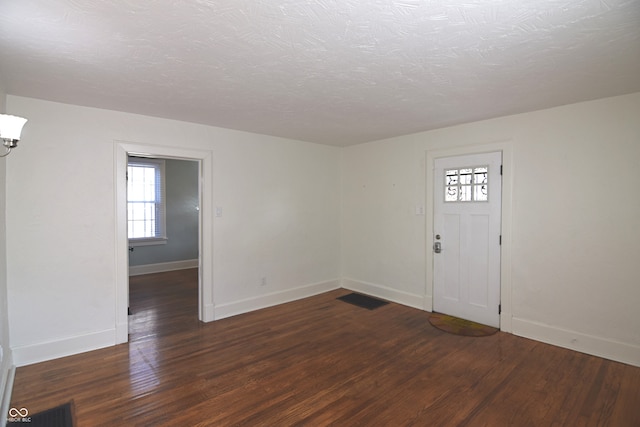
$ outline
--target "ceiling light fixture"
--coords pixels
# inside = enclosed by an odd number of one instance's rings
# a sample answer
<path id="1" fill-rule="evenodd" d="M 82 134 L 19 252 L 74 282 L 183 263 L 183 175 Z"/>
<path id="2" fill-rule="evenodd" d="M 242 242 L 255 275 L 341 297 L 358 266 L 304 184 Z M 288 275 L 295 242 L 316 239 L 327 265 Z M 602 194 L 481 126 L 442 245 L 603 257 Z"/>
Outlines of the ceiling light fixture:
<path id="1" fill-rule="evenodd" d="M 17 144 L 20 139 L 21 132 L 24 125 L 27 121 L 27 119 L 11 115 L 0 114 L 0 139 L 2 140 L 2 144 L 6 150 L 5 154 L 0 154 L 0 157 L 5 157 L 11 152 L 12 148 L 17 147 Z"/>

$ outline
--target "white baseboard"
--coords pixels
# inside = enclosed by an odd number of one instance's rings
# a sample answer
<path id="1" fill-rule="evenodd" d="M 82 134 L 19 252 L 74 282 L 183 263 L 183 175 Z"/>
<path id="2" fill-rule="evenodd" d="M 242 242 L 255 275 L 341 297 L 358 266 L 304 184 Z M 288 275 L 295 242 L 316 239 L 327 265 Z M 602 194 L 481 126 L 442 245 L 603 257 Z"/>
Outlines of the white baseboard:
<path id="1" fill-rule="evenodd" d="M 128 342 L 129 334 L 129 322 L 127 317 L 127 322 L 123 323 L 116 323 L 115 336 L 115 345 L 120 344 Z"/>
<path id="2" fill-rule="evenodd" d="M 512 318 L 512 333 L 516 335 L 584 353 L 640 367 L 640 346 L 630 344 L 559 328 L 545 324 L 518 318 Z"/>
<path id="3" fill-rule="evenodd" d="M 223 304 L 215 305 L 215 320 L 217 320 L 273 306 L 316 295 L 340 288 L 340 280 L 334 280 L 307 285 L 292 289 L 281 291 L 246 299 Z"/>
<path id="4" fill-rule="evenodd" d="M 115 329 L 102 331 L 48 342 L 22 346 L 12 348 L 14 364 L 18 367 L 72 355 L 115 345 L 116 339 L 116 333 Z"/>
<path id="5" fill-rule="evenodd" d="M 199 261 L 197 258 L 192 260 L 186 260 L 151 264 L 132 266 L 129 267 L 129 276 L 135 276 L 139 275 L 156 273 L 179 270 L 185 269 L 196 268 L 199 266 Z"/>
<path id="6" fill-rule="evenodd" d="M 10 362 L 11 358 L 6 356 L 6 353 L 2 361 L 1 371 L 2 378 L 0 384 L 0 391 L 2 394 L 0 401 L 0 426 L 5 426 L 7 423 L 7 417 L 11 400 L 13 385 L 15 374 L 15 369 Z"/>
<path id="7" fill-rule="evenodd" d="M 8 348 L 0 349 L 0 393 L 4 393 L 9 375 L 13 364 L 12 351 Z M 0 402 L 4 401 L 4 395 L 1 396 Z M 4 425 L 1 421 L 0 426 Z M 4 414 L 0 413 L 0 417 Z"/>
<path id="8" fill-rule="evenodd" d="M 342 287 L 349 290 L 358 292 L 387 300 L 418 309 L 431 311 L 432 309 L 431 297 L 409 293 L 386 287 L 382 285 L 364 282 L 348 278 L 342 278 Z"/>
<path id="9" fill-rule="evenodd" d="M 215 308 L 214 304 L 205 303 L 204 306 L 201 320 L 204 322 L 210 322 L 216 320 L 215 313 Z"/>

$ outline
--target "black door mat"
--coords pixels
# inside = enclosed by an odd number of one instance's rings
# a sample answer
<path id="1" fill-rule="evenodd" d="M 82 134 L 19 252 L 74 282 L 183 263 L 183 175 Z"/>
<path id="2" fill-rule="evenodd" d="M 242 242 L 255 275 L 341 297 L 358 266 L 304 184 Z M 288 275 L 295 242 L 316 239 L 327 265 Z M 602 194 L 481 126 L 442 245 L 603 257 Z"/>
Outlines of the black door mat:
<path id="1" fill-rule="evenodd" d="M 23 426 L 36 427 L 73 427 L 73 420 L 71 403 L 67 403 L 32 415 L 29 415 L 23 407 L 19 410 L 16 410 L 17 417 L 12 417 L 10 411 L 7 427 Z"/>
<path id="2" fill-rule="evenodd" d="M 388 304 L 388 302 L 375 298 L 369 296 L 356 293 L 352 293 L 336 298 L 338 299 L 351 304 L 364 308 L 371 310 L 378 308 L 384 305 Z"/>

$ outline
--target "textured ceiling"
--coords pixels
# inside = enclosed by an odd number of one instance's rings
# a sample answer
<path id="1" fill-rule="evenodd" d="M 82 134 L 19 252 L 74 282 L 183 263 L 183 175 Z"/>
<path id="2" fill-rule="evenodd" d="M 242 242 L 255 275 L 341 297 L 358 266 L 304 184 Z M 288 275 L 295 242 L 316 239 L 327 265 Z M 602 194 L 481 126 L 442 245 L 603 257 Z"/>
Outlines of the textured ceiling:
<path id="1" fill-rule="evenodd" d="M 9 94 L 143 114 L 334 145 L 348 145 L 492 117 L 528 111 L 597 98 L 640 91 L 640 0 L 623 1 L 607 0 L 269 0 L 0 0 L 0 80 Z"/>

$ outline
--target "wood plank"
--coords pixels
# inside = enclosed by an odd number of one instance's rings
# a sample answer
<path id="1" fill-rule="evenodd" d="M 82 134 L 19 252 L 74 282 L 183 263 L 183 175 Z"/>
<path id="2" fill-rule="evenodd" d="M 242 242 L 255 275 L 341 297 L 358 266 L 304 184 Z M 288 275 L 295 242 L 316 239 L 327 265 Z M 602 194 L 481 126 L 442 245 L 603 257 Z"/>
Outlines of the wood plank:
<path id="1" fill-rule="evenodd" d="M 471 338 L 451 335 L 433 328 L 428 321 L 429 313 L 392 303 L 371 311 L 335 299 L 349 291 L 340 290 L 206 324 L 197 321 L 197 269 L 131 277 L 132 317 L 130 343 L 19 368 L 16 374 L 11 407 L 27 407 L 31 414 L 74 400 L 77 426 L 150 425 L 378 425 L 382 426 L 417 425 L 595 425 L 628 426 L 640 425 L 640 369 L 499 332 L 491 337 Z"/>

